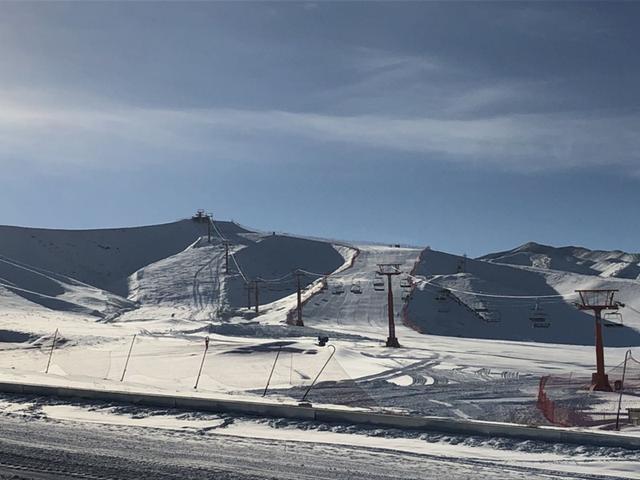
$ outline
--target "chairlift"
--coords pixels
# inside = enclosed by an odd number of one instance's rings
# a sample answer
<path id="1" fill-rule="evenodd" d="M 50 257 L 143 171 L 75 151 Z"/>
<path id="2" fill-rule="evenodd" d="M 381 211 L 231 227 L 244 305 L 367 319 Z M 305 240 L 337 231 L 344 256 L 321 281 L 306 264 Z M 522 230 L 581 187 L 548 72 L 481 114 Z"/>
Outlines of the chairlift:
<path id="1" fill-rule="evenodd" d="M 334 285 L 332 290 L 332 294 L 337 295 L 344 293 L 344 288 L 342 284 L 341 283 L 337 283 L 339 284 Z"/>
<path id="2" fill-rule="evenodd" d="M 374 289 L 374 290 L 379 291 L 384 291 L 385 289 L 384 282 L 382 278 L 376 278 L 373 283 Z"/>
<path id="3" fill-rule="evenodd" d="M 437 302 L 444 302 L 448 300 L 448 295 L 449 291 L 445 289 L 440 289 L 442 290 L 439 290 L 435 298 Z"/>
<path id="4" fill-rule="evenodd" d="M 410 277 L 406 277 L 401 280 L 400 285 L 403 288 L 411 288 L 412 286 L 412 281 Z"/>
<path id="5" fill-rule="evenodd" d="M 474 302 L 473 307 L 472 307 L 475 312 L 480 314 L 489 312 L 489 310 L 487 304 L 483 301 L 482 300 Z"/>
<path id="6" fill-rule="evenodd" d="M 550 328 L 550 322 L 548 318 L 547 314 L 540 306 L 539 301 L 536 301 L 535 306 L 531 309 L 532 311 L 529 318 L 532 323 L 531 324 L 532 328 Z"/>
<path id="7" fill-rule="evenodd" d="M 354 282 L 351 286 L 350 291 L 355 294 L 362 294 L 362 289 L 359 283 L 358 282 Z"/>
<path id="8" fill-rule="evenodd" d="M 605 312 L 602 319 L 605 327 L 620 327 L 624 326 L 623 322 L 622 313 L 620 312 Z"/>
<path id="9" fill-rule="evenodd" d="M 487 309 L 487 311 L 481 314 L 481 315 L 486 323 L 497 323 L 501 322 L 501 314 L 499 311 L 495 310 L 491 311 Z"/>

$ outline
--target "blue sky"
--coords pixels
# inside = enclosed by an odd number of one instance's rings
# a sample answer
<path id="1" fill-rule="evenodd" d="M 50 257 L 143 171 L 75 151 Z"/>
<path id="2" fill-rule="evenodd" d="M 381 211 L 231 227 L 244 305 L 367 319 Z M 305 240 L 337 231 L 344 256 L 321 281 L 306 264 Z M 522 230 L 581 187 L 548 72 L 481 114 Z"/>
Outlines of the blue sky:
<path id="1" fill-rule="evenodd" d="M 198 207 L 257 228 L 348 239 L 427 245 L 450 252 L 477 255 L 530 242 L 639 251 L 640 159 L 640 40 L 638 3 L 557 2 L 435 3 L 251 3 L 121 2 L 47 3 L 1 2 L 0 11 L 0 223 L 48 227 L 88 228 L 156 223 L 185 217 Z"/>

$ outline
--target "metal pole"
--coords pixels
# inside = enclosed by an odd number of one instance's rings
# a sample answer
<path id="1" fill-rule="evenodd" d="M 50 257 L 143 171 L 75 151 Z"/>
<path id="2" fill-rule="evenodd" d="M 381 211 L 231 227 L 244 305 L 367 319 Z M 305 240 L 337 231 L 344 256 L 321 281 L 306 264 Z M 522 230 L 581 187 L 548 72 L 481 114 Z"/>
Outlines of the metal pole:
<path id="1" fill-rule="evenodd" d="M 297 317 L 296 326 L 304 326 L 304 324 L 302 318 L 302 310 L 301 291 L 300 276 L 303 275 L 299 272 L 296 272 L 297 286 Z"/>
<path id="2" fill-rule="evenodd" d="M 393 295 L 392 286 L 391 275 L 387 275 L 388 281 L 388 311 L 389 333 L 389 341 L 394 344 L 396 339 L 395 334 L 395 329 L 393 300 Z"/>
<path id="3" fill-rule="evenodd" d="M 279 346 L 279 348 L 270 373 L 262 396 L 265 397 L 275 368 L 277 362 L 281 351 L 283 346 Z"/>
<path id="4" fill-rule="evenodd" d="M 259 295 L 258 284 L 258 280 L 254 280 L 255 296 L 255 312 L 256 316 L 259 315 Z"/>
<path id="5" fill-rule="evenodd" d="M 45 372 L 46 373 L 48 373 L 52 356 L 56 341 L 58 333 L 58 329 L 56 329 L 53 340 L 47 365 Z"/>
<path id="6" fill-rule="evenodd" d="M 331 359 L 334 355 L 337 348 L 333 345 L 329 345 L 327 346 L 333 349 L 331 354 L 311 384 L 306 391 L 304 395 L 301 400 L 301 402 L 304 402 L 311 389 L 313 388 L 316 382 L 324 370 Z"/>
<path id="7" fill-rule="evenodd" d="M 596 348 L 596 376 L 593 387 L 595 391 L 612 391 L 605 373 L 604 353 L 602 333 L 601 309 L 594 309 L 595 317 L 595 326 Z"/>
<path id="8" fill-rule="evenodd" d="M 120 381 L 122 382 L 124 379 L 127 368 L 134 343 L 137 336 L 137 334 L 134 334 L 128 353 L 125 363 Z"/>
<path id="9" fill-rule="evenodd" d="M 621 383 L 619 396 L 619 400 L 617 409 L 616 424 L 616 430 L 619 431 L 620 429 L 619 425 L 621 405 L 622 398 L 627 364 L 628 359 L 631 355 L 631 351 L 629 348 L 625 354 L 622 378 Z"/>
<path id="10" fill-rule="evenodd" d="M 292 379 L 293 361 L 293 351 L 291 352 L 290 365 L 290 385 L 292 385 Z"/>
<path id="11" fill-rule="evenodd" d="M 225 244 L 225 274 L 228 274 L 229 272 L 229 261 L 228 263 L 229 257 L 229 243 L 225 241 L 224 246 Z"/>
<path id="12" fill-rule="evenodd" d="M 248 281 L 246 284 L 247 292 L 247 309 L 250 309 L 251 307 L 251 285 Z"/>
<path id="13" fill-rule="evenodd" d="M 201 363 L 199 370 L 194 388 L 195 389 L 197 389 L 199 381 L 203 367 L 207 351 L 208 351 L 209 345 L 209 337 L 205 337 L 205 347 Z"/>

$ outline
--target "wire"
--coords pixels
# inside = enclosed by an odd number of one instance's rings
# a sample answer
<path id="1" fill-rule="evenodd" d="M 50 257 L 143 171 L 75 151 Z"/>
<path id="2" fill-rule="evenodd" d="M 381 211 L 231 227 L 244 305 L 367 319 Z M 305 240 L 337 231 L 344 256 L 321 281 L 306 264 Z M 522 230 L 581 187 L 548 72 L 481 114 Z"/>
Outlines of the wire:
<path id="1" fill-rule="evenodd" d="M 409 276 L 420 282 L 458 293 L 481 297 L 513 299 L 538 299 L 561 298 L 569 298 L 577 295 L 577 293 L 552 295 L 502 295 L 468 291 L 453 288 L 436 283 L 432 280 L 428 280 L 425 278 L 420 278 L 410 274 Z"/>
<path id="2" fill-rule="evenodd" d="M 285 275 L 281 277 L 272 279 L 266 279 L 261 277 L 257 277 L 257 280 L 268 283 L 279 283 L 283 280 L 293 276 L 293 273 L 290 272 Z"/>

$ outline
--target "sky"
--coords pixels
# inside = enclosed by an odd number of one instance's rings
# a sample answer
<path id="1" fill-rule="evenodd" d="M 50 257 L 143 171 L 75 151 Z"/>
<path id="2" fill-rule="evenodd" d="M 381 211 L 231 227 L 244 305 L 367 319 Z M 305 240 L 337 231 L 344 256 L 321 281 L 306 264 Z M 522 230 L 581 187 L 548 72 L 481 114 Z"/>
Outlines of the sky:
<path id="1" fill-rule="evenodd" d="M 58 228 L 94 228 L 163 223 L 190 216 L 198 208 L 254 228 L 342 239 L 409 244 L 476 256 L 529 242 L 640 252 L 640 54 L 640 2 L 539 2 L 370 2 L 234 2 L 4 2 L 0 2 L 0 224 Z"/>

